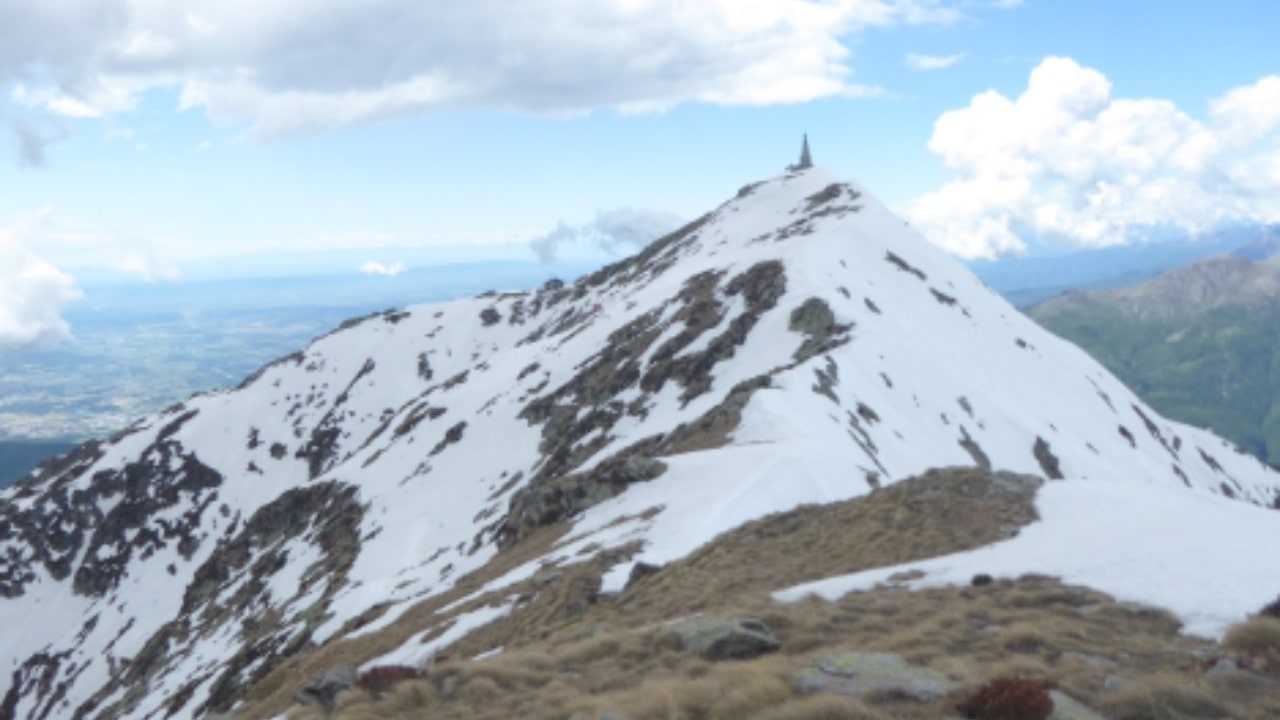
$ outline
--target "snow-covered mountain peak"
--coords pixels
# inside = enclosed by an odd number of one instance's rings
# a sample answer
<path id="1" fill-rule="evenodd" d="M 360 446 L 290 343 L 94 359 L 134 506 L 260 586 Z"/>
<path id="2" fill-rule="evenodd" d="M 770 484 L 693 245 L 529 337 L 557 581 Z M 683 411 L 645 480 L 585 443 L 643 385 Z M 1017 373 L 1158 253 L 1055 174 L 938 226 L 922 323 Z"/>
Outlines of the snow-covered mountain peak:
<path id="1" fill-rule="evenodd" d="M 372 315 L 350 323 L 259 372 L 236 389 L 200 396 L 136 423 L 115 439 L 86 446 L 0 496 L 0 603 L 27 623 L 0 638 L 0 658 L 13 668 L 13 685 L 3 704 L 12 717 L 191 717 L 228 709 L 277 666 L 310 646 L 378 632 L 550 524 L 566 532 L 550 550 L 481 589 L 497 591 L 545 566 L 610 552 L 620 558 L 604 579 L 605 591 L 620 589 L 635 561 L 667 563 L 746 520 L 799 505 L 852 498 L 937 466 L 978 465 L 1059 479 L 1160 485 L 1270 506 L 1280 497 L 1280 482 L 1266 467 L 1210 434 L 1163 420 L 1091 359 L 1026 319 L 858 186 L 811 167 L 746 187 L 718 208 L 629 258 L 572 282 Z M 431 649 L 415 640 L 392 656 L 414 662 Z"/>

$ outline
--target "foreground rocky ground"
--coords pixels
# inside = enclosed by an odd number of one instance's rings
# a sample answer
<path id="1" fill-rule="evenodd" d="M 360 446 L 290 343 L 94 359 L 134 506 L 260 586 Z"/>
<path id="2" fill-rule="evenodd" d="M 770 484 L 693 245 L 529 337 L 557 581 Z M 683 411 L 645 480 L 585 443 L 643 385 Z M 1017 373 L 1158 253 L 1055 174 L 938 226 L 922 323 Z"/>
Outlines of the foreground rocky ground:
<path id="1" fill-rule="evenodd" d="M 978 576 L 970 586 L 910 592 L 890 585 L 829 602 L 814 598 L 789 604 L 772 601 L 772 590 L 808 579 L 975 547 L 1008 537 L 1033 520 L 1037 478 L 956 468 L 928 473 L 853 501 L 777 514 L 725 534 L 681 562 L 639 574 L 619 596 L 599 596 L 599 561 L 547 571 L 519 587 L 496 590 L 494 598 L 519 590 L 524 602 L 510 614 L 461 638 L 420 667 L 368 668 L 358 679 L 354 667 L 424 628 L 447 629 L 451 614 L 435 603 L 410 614 L 418 622 L 397 624 L 356 642 L 323 647 L 253 689 L 254 703 L 235 717 L 271 717 L 285 711 L 292 720 L 411 718 L 557 718 L 569 719 L 748 718 L 788 720 L 961 717 L 955 707 L 993 678 L 1014 677 L 1045 681 L 1054 702 L 1054 719 L 1280 718 L 1280 619 L 1257 619 L 1221 644 L 1182 635 L 1172 615 L 1039 575 L 1004 580 Z M 306 698 L 297 692 L 325 674 L 330 686 Z M 554 528 L 538 542 L 555 544 Z"/>

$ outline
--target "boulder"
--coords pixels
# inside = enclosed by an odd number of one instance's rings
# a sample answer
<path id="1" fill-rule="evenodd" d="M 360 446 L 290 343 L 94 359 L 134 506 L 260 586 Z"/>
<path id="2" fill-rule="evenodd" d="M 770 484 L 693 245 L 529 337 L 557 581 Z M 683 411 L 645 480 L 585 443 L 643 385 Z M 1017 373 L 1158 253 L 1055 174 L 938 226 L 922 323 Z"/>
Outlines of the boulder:
<path id="1" fill-rule="evenodd" d="M 318 706 L 330 712 L 335 708 L 337 696 L 342 692 L 356 686 L 356 670 L 352 665 L 343 664 L 334 667 L 325 672 L 312 675 L 296 694 L 294 700 L 296 704 Z"/>
<path id="2" fill-rule="evenodd" d="M 935 670 L 909 665 L 901 655 L 886 653 L 855 653 L 851 652 L 822 656 L 796 674 L 794 680 L 796 688 L 803 693 L 828 692 L 852 698 L 871 696 L 891 697 L 925 703 L 939 700 L 959 685 Z"/>
<path id="3" fill-rule="evenodd" d="M 684 651 L 698 653 L 708 660 L 747 659 L 778 650 L 781 644 L 768 627 L 758 620 L 747 618 L 726 618 L 703 616 L 674 621 L 666 626 L 680 639 Z"/>

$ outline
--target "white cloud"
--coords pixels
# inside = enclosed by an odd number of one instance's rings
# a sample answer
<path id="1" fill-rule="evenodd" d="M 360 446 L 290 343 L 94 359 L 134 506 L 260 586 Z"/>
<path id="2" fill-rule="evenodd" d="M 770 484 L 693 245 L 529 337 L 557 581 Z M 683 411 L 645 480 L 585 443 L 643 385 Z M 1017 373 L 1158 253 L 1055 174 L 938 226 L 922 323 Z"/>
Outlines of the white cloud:
<path id="1" fill-rule="evenodd" d="M 160 85 L 178 87 L 185 107 L 202 107 L 216 120 L 249 124 L 249 137 L 264 139 L 323 131 L 396 115 L 453 107 L 493 107 L 535 114 L 575 114 L 608 107 L 628 112 L 658 111 L 684 103 L 755 105 L 801 102 L 823 97 L 875 95 L 880 90 L 856 83 L 848 63 L 848 40 L 863 29 L 955 21 L 960 15 L 952 0 L 691 0 L 679 3 L 657 0 L 475 0 L 464 3 L 388 0 L 372 3 L 343 0 L 185 0 L 8 0 L 0 6 L 0 82 L 22 83 L 21 100 L 63 114 L 92 118 L 134 108 L 142 91 Z"/>
<path id="2" fill-rule="evenodd" d="M 60 314 L 64 304 L 81 296 L 72 277 L 28 250 L 29 230 L 36 219 L 0 229 L 0 353 L 27 348 L 49 341 L 69 336 L 70 328 Z"/>
<path id="3" fill-rule="evenodd" d="M 182 279 L 181 270 L 174 264 L 158 256 L 150 246 L 142 243 L 133 243 L 128 246 L 117 250 L 114 258 L 110 263 L 110 267 L 148 282 L 157 282 L 162 281 L 175 282 Z"/>
<path id="4" fill-rule="evenodd" d="M 936 122 L 928 148 L 961 177 L 910 204 L 906 213 L 931 241 L 965 258 L 993 257 L 1024 252 L 1027 240 L 1038 237 L 1084 246 L 1116 245 L 1157 227 L 1196 233 L 1233 221 L 1276 222 L 1280 216 L 1280 77 L 1265 77 L 1252 86 L 1233 89 L 1211 103 L 1208 122 L 1197 121 L 1166 100 L 1113 98 L 1107 77 L 1068 58 L 1049 57 L 1032 70 L 1025 92 L 1012 100 L 993 90 L 975 96 L 967 107 L 945 113 Z"/>
<path id="5" fill-rule="evenodd" d="M 906 55 L 905 62 L 909 68 L 921 71 L 928 71 L 945 69 L 953 66 L 964 58 L 964 53 L 945 56 L 940 56 L 917 54 L 913 54 Z"/>
<path id="6" fill-rule="evenodd" d="M 571 248 L 579 251 L 584 247 L 595 248 L 616 255 L 641 249 L 651 242 L 681 226 L 684 222 L 681 218 L 669 213 L 632 208 L 621 208 L 599 212 L 593 222 L 582 225 L 559 224 L 554 230 L 531 241 L 530 247 L 542 262 L 555 261 L 563 251 Z"/>
<path id="7" fill-rule="evenodd" d="M 364 274 L 387 276 L 395 276 L 404 272 L 407 268 L 402 262 L 394 262 L 389 264 L 385 264 L 375 261 L 367 261 L 359 266 L 360 272 Z"/>

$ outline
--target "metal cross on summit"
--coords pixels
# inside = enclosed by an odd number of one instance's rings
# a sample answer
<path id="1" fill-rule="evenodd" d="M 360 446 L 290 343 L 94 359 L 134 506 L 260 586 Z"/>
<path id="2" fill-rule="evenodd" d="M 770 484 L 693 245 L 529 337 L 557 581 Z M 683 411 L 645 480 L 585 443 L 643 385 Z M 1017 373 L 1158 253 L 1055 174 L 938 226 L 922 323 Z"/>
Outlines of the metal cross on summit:
<path id="1" fill-rule="evenodd" d="M 802 148 L 800 158 L 798 163 L 788 167 L 788 171 L 797 171 L 809 169 L 813 166 L 806 132 L 803 137 Z"/>

